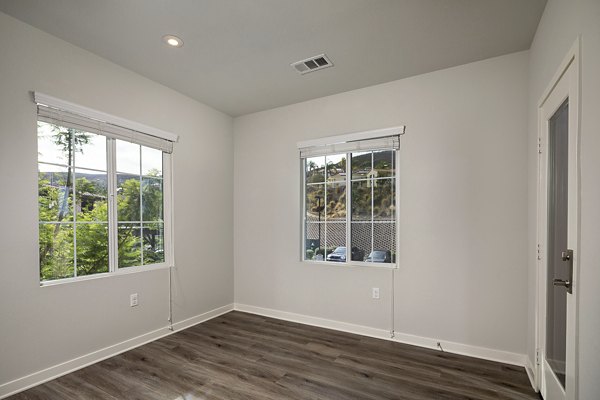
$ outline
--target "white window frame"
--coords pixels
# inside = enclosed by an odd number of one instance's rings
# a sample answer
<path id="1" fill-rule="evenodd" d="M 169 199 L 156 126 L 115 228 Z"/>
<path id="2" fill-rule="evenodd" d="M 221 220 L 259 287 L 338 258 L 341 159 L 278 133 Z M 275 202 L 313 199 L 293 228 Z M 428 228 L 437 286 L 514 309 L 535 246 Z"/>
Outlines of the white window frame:
<path id="1" fill-rule="evenodd" d="M 163 220 L 164 237 L 163 241 L 164 253 L 164 261 L 159 263 L 118 268 L 118 234 L 117 195 L 116 138 L 96 132 L 92 132 L 106 137 L 106 144 L 108 196 L 108 237 L 109 259 L 108 272 L 42 281 L 38 274 L 40 286 L 44 287 L 96 279 L 175 267 L 173 235 L 173 154 L 162 150 Z M 148 135 L 148 139 L 158 138 L 174 142 L 178 140 L 177 135 L 111 115 L 36 92 L 35 99 L 37 104 L 54 108 L 62 112 L 68 112 L 99 124 L 111 124 L 115 127 L 132 130 L 132 134 L 128 141 L 141 146 L 150 147 L 144 141 L 144 135 Z M 145 129 L 148 134 L 140 132 L 139 129 Z M 39 241 L 39 216 L 37 236 Z M 61 126 L 60 121 L 56 121 L 56 126 Z M 38 263 L 38 270 L 42 267 Z M 74 163 L 73 170 L 77 168 Z M 140 140 L 136 141 L 136 135 Z M 144 175 L 140 171 L 140 176 Z"/>
<path id="2" fill-rule="evenodd" d="M 298 142 L 297 147 L 301 149 L 322 147 L 332 148 L 324 155 L 346 154 L 346 178 L 345 182 L 346 188 L 346 262 L 340 262 L 326 261 L 326 253 L 323 260 L 306 260 L 306 253 L 306 160 L 305 156 L 300 158 L 301 177 L 300 182 L 301 209 L 300 213 L 301 239 L 300 259 L 302 263 L 343 267 L 373 267 L 389 269 L 397 269 L 399 265 L 400 243 L 400 209 L 399 205 L 400 193 L 400 149 L 386 148 L 377 148 L 372 151 L 394 151 L 394 172 L 395 186 L 394 190 L 395 202 L 396 254 L 394 262 L 386 263 L 369 262 L 352 260 L 351 254 L 352 250 L 351 235 L 352 214 L 351 210 L 352 162 L 351 153 L 370 151 L 368 144 L 362 149 L 343 151 L 335 151 L 336 147 L 343 149 L 353 146 L 353 142 L 358 142 L 401 135 L 405 134 L 405 125 L 391 128 L 345 134 L 306 141 Z M 372 224 L 376 222 L 371 220 Z"/>

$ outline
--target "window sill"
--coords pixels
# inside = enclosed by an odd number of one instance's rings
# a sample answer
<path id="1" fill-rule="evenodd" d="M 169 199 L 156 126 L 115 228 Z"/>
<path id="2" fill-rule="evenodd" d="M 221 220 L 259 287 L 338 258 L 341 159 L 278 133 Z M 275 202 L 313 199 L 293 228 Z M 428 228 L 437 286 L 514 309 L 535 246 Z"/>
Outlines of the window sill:
<path id="1" fill-rule="evenodd" d="M 83 276 L 70 278 L 66 278 L 46 281 L 40 281 L 40 287 L 47 287 L 79 282 L 100 279 L 119 276 L 148 271 L 153 271 L 174 268 L 176 266 L 170 266 L 165 263 L 154 264 L 143 266 L 122 268 L 116 271 Z"/>
<path id="2" fill-rule="evenodd" d="M 398 269 L 398 263 L 383 263 L 361 262 L 357 261 L 345 262 L 320 261 L 310 260 L 302 260 L 301 263 L 305 264 L 322 265 L 339 267 L 348 268 L 346 267 L 357 268 L 373 268 L 394 269 Z"/>

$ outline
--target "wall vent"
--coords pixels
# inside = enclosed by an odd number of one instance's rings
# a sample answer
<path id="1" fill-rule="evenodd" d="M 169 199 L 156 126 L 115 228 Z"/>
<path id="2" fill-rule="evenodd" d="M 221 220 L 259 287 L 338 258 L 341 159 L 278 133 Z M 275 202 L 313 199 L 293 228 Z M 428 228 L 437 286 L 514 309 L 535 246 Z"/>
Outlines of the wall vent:
<path id="1" fill-rule="evenodd" d="M 292 63 L 291 65 L 295 70 L 301 74 L 305 74 L 333 66 L 333 64 L 324 53 L 307 59 Z"/>

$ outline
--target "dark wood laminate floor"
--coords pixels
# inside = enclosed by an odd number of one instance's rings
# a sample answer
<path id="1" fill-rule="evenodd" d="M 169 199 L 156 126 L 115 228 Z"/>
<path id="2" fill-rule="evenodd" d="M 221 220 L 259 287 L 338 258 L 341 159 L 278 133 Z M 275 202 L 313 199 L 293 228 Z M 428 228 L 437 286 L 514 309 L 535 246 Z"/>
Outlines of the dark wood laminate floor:
<path id="1" fill-rule="evenodd" d="M 531 387 L 523 368 L 345 333 L 238 312 L 231 312 L 224 315 L 85 368 L 13 396 L 11 400 L 34 399 L 156 399 L 180 400 L 203 399 L 345 399 L 454 399 L 539 399 Z"/>

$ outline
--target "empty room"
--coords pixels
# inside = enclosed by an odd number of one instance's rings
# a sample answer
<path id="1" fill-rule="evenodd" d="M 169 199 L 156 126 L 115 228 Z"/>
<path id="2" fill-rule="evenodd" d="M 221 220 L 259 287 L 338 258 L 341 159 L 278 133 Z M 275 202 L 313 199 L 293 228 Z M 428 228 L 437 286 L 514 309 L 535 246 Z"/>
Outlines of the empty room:
<path id="1" fill-rule="evenodd" d="M 333 400 L 519 399 L 600 400 L 600 0 L 0 0 L 0 216 L 0 399 Z"/>

